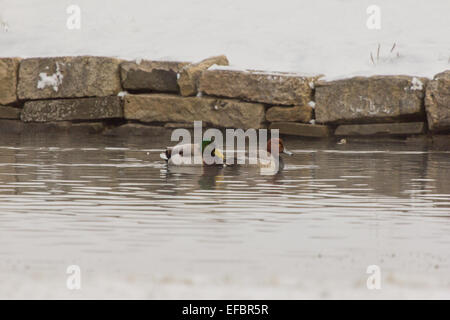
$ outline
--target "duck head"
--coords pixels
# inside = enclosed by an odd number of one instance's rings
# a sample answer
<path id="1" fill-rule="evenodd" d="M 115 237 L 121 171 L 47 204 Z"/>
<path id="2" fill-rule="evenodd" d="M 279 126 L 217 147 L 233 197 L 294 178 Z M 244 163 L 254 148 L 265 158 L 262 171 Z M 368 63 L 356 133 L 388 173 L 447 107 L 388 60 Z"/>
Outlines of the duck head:
<path id="1" fill-rule="evenodd" d="M 283 143 L 282 139 L 278 138 L 273 138 L 269 140 L 267 144 L 267 151 L 272 154 L 276 154 L 276 148 L 274 148 L 272 147 L 278 145 L 278 152 L 279 154 L 283 153 L 289 155 L 290 157 L 293 153 L 288 150 L 284 147 L 284 143 Z"/>

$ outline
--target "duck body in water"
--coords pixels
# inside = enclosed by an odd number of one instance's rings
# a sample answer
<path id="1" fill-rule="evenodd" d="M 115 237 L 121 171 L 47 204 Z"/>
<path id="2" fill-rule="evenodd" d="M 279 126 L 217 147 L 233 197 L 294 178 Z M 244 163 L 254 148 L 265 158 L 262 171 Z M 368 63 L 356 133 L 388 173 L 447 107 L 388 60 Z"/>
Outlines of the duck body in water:
<path id="1" fill-rule="evenodd" d="M 280 154 L 292 155 L 292 153 L 285 148 L 282 140 L 278 138 L 273 138 L 268 141 L 266 150 L 257 150 L 256 154 L 252 154 L 248 157 L 239 157 L 225 158 L 220 149 L 210 144 L 214 142 L 207 140 L 202 142 L 202 144 L 183 144 L 172 147 L 167 147 L 165 152 L 161 153 L 160 157 L 167 161 L 168 165 L 173 166 L 232 166 L 255 167 L 260 168 L 261 174 L 273 174 L 277 173 L 283 169 L 284 164 Z M 208 162 L 203 156 L 203 152 L 208 145 L 211 152 L 211 157 Z"/>
<path id="2" fill-rule="evenodd" d="M 214 142 L 210 140 L 204 140 L 201 145 L 199 144 L 184 144 L 178 145 L 171 147 L 167 147 L 165 151 L 159 155 L 164 160 L 166 160 L 168 165 L 175 166 L 193 166 L 218 165 L 223 166 L 224 161 L 224 157 L 222 153 L 219 149 L 215 147 Z M 208 162 L 203 156 L 203 151 L 210 145 L 211 153 L 211 158 Z M 212 161 L 210 160 L 214 160 L 211 164 L 207 163 Z"/>
<path id="3" fill-rule="evenodd" d="M 226 166 L 235 165 L 247 167 L 255 167 L 260 169 L 260 173 L 269 175 L 277 173 L 281 171 L 284 167 L 284 163 L 282 158 L 279 154 L 285 154 L 291 156 L 292 152 L 288 151 L 284 146 L 282 139 L 276 138 L 271 138 L 267 143 L 267 150 L 257 150 L 256 154 L 251 154 L 247 157 L 243 156 L 236 156 L 232 158 L 226 158 Z"/>

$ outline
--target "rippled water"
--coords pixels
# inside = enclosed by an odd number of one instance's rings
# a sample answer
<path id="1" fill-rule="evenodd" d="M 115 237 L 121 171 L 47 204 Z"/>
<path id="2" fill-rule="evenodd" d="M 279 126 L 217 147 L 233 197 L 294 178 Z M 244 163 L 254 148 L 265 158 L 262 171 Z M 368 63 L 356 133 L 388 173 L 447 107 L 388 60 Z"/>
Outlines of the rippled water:
<path id="1" fill-rule="evenodd" d="M 170 139 L 121 139 L 101 136 L 77 137 L 51 135 L 32 137 L 1 137 L 0 145 L 0 297 L 82 298 L 87 297 L 182 298 L 324 298 L 351 297 L 386 298 L 395 297 L 450 297 L 450 152 L 422 143 L 407 143 L 402 141 L 356 142 L 341 145 L 331 142 L 291 139 L 284 141 L 295 156 L 286 159 L 284 172 L 274 176 L 262 176 L 255 169 L 244 168 L 168 170 L 158 154 Z M 70 291 L 66 288 L 66 267 L 74 264 L 80 266 L 82 273 L 82 290 Z M 366 269 L 370 264 L 381 267 L 382 290 L 368 290 Z"/>

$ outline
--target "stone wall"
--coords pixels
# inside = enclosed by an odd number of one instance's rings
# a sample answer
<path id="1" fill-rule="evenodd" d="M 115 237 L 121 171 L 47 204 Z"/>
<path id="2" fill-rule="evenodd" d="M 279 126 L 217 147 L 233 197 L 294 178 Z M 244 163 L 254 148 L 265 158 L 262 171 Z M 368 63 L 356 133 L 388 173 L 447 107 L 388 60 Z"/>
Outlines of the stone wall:
<path id="1" fill-rule="evenodd" d="M 407 76 L 385 76 L 357 77 L 333 81 L 324 81 L 321 74 L 307 76 L 291 73 L 233 69 L 225 56 L 212 57 L 199 62 L 147 61 L 128 61 L 105 57 L 80 56 L 76 57 L 34 58 L 27 59 L 11 58 L 0 58 L 0 133 L 18 133 L 54 130 L 70 132 L 102 133 L 112 135 L 156 135 L 180 127 L 191 128 L 194 120 L 202 120 L 205 126 L 220 128 L 278 128 L 281 134 L 320 138 L 352 136 L 437 134 L 450 132 L 450 70 L 437 75 L 432 79 Z"/>

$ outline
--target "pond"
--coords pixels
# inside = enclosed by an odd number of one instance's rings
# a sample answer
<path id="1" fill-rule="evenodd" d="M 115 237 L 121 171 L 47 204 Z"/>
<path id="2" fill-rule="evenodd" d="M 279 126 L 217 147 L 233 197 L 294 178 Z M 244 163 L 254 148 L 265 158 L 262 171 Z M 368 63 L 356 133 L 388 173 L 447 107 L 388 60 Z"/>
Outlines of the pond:
<path id="1" fill-rule="evenodd" d="M 450 298 L 450 152 L 422 141 L 386 140 L 353 141 L 340 145 L 335 142 L 286 138 L 285 145 L 295 154 L 285 159 L 285 169 L 277 175 L 265 176 L 251 168 L 237 167 L 172 170 L 158 157 L 164 146 L 174 144 L 163 137 L 150 139 L 95 136 L 39 135 L 18 137 L 1 136 L 0 142 L 0 298 L 230 298 L 234 299 L 247 298 Z M 68 278 L 67 267 L 77 265 L 81 273 L 81 289 L 69 290 L 66 284 Z M 368 290 L 368 267 L 374 265 L 379 269 L 381 289 Z"/>

